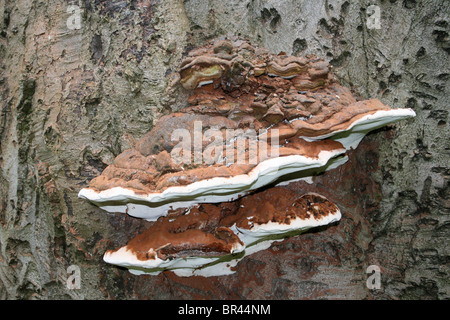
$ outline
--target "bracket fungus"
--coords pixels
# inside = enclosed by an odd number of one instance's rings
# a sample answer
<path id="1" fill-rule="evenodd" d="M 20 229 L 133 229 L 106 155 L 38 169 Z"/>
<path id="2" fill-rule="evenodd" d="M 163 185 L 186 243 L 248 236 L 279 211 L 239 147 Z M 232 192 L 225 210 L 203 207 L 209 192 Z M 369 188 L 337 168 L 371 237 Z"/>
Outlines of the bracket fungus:
<path id="1" fill-rule="evenodd" d="M 281 240 L 286 237 L 298 234 L 312 228 L 329 224 L 340 220 L 341 214 L 337 206 L 318 194 L 310 193 L 300 195 L 282 187 L 274 187 L 233 201 L 216 204 L 200 204 L 191 208 L 185 208 L 172 211 L 166 216 L 160 218 L 148 229 L 130 241 L 127 245 L 115 250 L 109 250 L 105 253 L 104 260 L 109 263 L 125 267 L 135 274 L 157 274 L 165 270 L 171 270 L 180 276 L 200 275 L 204 276 L 233 274 L 233 267 L 245 256 L 267 248 L 272 242 Z"/>
<path id="2" fill-rule="evenodd" d="M 154 127 L 137 142 L 134 148 L 124 151 L 97 177 L 79 192 L 79 197 L 89 200 L 106 211 L 127 213 L 132 216 L 155 222 L 154 226 L 122 248 L 105 253 L 105 261 L 129 267 L 135 271 L 175 269 L 178 274 L 192 274 L 194 269 L 199 274 L 209 274 L 210 265 L 221 265 L 223 260 L 247 252 L 261 235 L 284 234 L 338 220 L 340 216 L 338 208 L 316 194 L 301 198 L 314 197 L 314 203 L 327 203 L 327 218 L 303 218 L 296 220 L 281 218 L 273 211 L 266 211 L 267 207 L 262 207 L 251 216 L 238 220 L 243 210 L 233 210 L 233 218 L 214 215 L 234 203 L 267 193 L 251 194 L 270 184 L 281 185 L 335 168 L 346 161 L 346 151 L 356 148 L 361 140 L 368 132 L 393 122 L 415 116 L 414 111 L 406 108 L 392 109 L 376 99 L 362 100 L 345 87 L 340 85 L 327 62 L 314 56 L 296 57 L 282 53 L 275 55 L 240 38 L 214 41 L 189 53 L 181 63 L 178 84 L 191 93 L 183 109 L 161 117 Z M 258 221 L 269 212 L 274 215 L 272 223 Z M 298 213 L 288 213 L 300 215 L 315 210 L 302 208 Z M 255 220 L 253 228 L 247 229 L 244 224 Z M 198 221 L 193 223 L 193 211 L 198 213 Z M 265 200 L 261 199 L 261 205 L 270 206 Z M 192 223 L 196 226 L 192 230 L 188 226 Z"/>

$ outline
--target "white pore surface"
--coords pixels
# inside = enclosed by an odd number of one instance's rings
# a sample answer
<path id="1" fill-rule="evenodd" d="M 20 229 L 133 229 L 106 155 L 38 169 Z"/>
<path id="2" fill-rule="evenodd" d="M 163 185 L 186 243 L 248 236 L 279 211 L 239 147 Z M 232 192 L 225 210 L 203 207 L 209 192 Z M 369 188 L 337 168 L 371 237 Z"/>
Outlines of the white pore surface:
<path id="1" fill-rule="evenodd" d="M 133 216 L 153 221 L 159 217 L 167 214 L 167 210 L 182 207 L 188 207 L 194 204 L 203 203 L 214 203 L 231 201 L 246 193 L 276 181 L 280 177 L 290 173 L 324 167 L 330 159 L 344 153 L 346 149 L 338 149 L 331 151 L 321 151 L 317 159 L 296 155 L 286 156 L 266 160 L 260 163 L 247 174 L 225 178 L 219 177 L 203 180 L 184 186 L 169 187 L 161 193 L 137 194 L 131 189 L 117 187 L 98 192 L 89 188 L 83 188 L 77 196 L 91 201 L 106 211 L 127 213 Z"/>
<path id="2" fill-rule="evenodd" d="M 313 137 L 300 137 L 308 141 L 316 141 L 332 137 L 334 140 L 338 141 L 348 150 L 351 148 L 356 149 L 363 137 L 370 131 L 384 126 L 391 123 L 413 117 L 417 114 L 411 108 L 399 108 L 401 109 L 381 110 L 365 116 L 355 121 L 346 129 L 337 131 L 324 135 Z"/>
<path id="3" fill-rule="evenodd" d="M 145 261 L 139 260 L 126 246 L 113 253 L 106 253 L 103 261 L 113 264 L 129 268 L 130 272 L 137 275 L 142 274 L 148 274 L 155 275 L 165 270 L 170 270 L 179 276 L 185 277 L 190 276 L 201 276 L 205 277 L 227 275 L 234 273 L 232 269 L 241 260 L 245 257 L 256 252 L 267 249 L 275 241 L 281 241 L 284 239 L 273 239 L 274 236 L 281 235 L 295 231 L 302 232 L 314 227 L 323 226 L 341 220 L 341 214 L 340 210 L 316 220 L 312 215 L 309 219 L 302 219 L 298 218 L 291 220 L 289 224 L 281 223 L 269 222 L 265 224 L 254 224 L 251 229 L 238 228 L 235 224 L 231 228 L 245 245 L 237 245 L 232 251 L 233 254 L 240 253 L 244 250 L 246 251 L 234 259 L 231 254 L 227 260 L 220 257 L 200 257 L 178 258 L 170 260 L 162 260 L 158 258 Z"/>
<path id="4" fill-rule="evenodd" d="M 314 176 L 323 171 L 319 171 L 321 172 L 307 172 L 296 174 L 297 178 L 290 178 L 285 181 L 281 181 L 275 185 L 278 186 L 283 186 L 288 185 L 293 182 L 300 181 L 304 181 L 309 184 L 313 184 L 314 182 L 313 178 Z M 349 158 L 345 155 L 346 156 L 334 158 L 329 161 L 325 170 L 322 170 L 326 171 L 334 169 L 342 165 L 347 162 Z"/>
<path id="5" fill-rule="evenodd" d="M 106 252 L 104 255 L 103 260 L 108 263 L 134 269 L 134 272 L 143 273 L 148 274 L 146 273 L 154 274 L 159 269 L 169 270 L 176 269 L 194 269 L 216 261 L 219 257 L 195 257 L 179 258 L 163 260 L 157 257 L 155 259 L 143 260 L 139 260 L 135 254 L 125 246 L 114 252 Z M 242 252 L 245 248 L 245 247 L 237 243 L 231 251 L 232 254 Z"/>
<path id="6" fill-rule="evenodd" d="M 255 242 L 259 239 L 289 232 L 306 230 L 313 227 L 321 226 L 333 223 L 340 220 L 341 214 L 339 210 L 336 213 L 325 216 L 320 219 L 316 219 L 311 215 L 309 219 L 304 219 L 298 218 L 291 220 L 291 224 L 284 224 L 273 222 L 269 222 L 265 224 L 259 225 L 255 225 L 250 229 L 244 229 L 236 227 L 239 236 L 246 246 L 248 246 Z"/>

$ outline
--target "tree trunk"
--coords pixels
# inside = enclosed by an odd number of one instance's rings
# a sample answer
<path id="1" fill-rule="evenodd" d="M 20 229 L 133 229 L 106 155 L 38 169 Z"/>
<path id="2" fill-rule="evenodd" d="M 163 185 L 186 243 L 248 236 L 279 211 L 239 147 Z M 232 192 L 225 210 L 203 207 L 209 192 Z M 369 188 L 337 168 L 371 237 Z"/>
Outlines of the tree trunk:
<path id="1" fill-rule="evenodd" d="M 242 299 L 300 299 L 304 298 L 379 299 L 449 299 L 448 256 L 450 198 L 449 189 L 448 86 L 450 2 L 446 1 L 382 1 L 369 8 L 373 1 L 220 0 L 118 0 L 76 1 L 0 0 L 0 144 L 0 299 Z M 344 217 L 339 224 L 317 233 L 309 233 L 273 244 L 271 248 L 247 257 L 239 263 L 234 275 L 205 278 L 180 278 L 169 272 L 154 276 L 134 276 L 124 269 L 105 264 L 102 259 L 105 250 L 119 247 L 150 224 L 123 214 L 110 214 L 77 197 L 77 193 L 104 169 L 119 154 L 150 130 L 157 119 L 184 106 L 186 102 L 186 91 L 170 88 L 184 53 L 207 40 L 223 36 L 241 36 L 272 51 L 298 55 L 314 54 L 329 61 L 342 83 L 352 88 L 364 98 L 376 98 L 393 107 L 410 107 L 416 111 L 417 117 L 374 132 L 366 137 L 345 165 L 315 178 L 314 184 L 292 183 L 288 188 L 321 192 L 340 207 Z M 381 283 L 378 289 L 368 285 L 370 265 L 379 266 Z"/>

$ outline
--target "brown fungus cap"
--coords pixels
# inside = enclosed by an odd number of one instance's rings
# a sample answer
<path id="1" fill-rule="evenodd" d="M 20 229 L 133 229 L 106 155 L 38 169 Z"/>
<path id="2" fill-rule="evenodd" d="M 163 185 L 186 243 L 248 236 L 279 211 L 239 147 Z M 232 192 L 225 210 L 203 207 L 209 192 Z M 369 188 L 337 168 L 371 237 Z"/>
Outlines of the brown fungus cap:
<path id="1" fill-rule="evenodd" d="M 250 163 L 248 148 L 246 154 L 242 156 L 245 160 L 244 163 L 227 165 L 221 163 L 188 166 L 183 166 L 175 163 L 169 153 L 164 150 L 156 155 L 144 156 L 136 150 L 128 150 L 119 155 L 115 160 L 113 164 L 107 167 L 101 175 L 93 179 L 90 183 L 90 187 L 99 191 L 117 187 L 133 189 L 134 191 L 143 193 L 160 192 L 174 186 L 184 186 L 196 182 L 217 177 L 222 177 L 227 178 L 249 173 L 256 167 L 256 163 Z M 308 142 L 302 139 L 293 138 L 289 132 L 277 131 L 282 135 L 280 139 L 284 139 L 283 146 L 278 149 L 278 156 L 282 156 L 299 155 L 317 159 L 321 151 L 333 151 L 342 149 L 342 145 L 338 142 L 331 140 L 314 141 Z M 267 150 L 267 157 L 258 157 L 258 162 L 270 158 L 270 154 L 271 150 Z M 237 160 L 236 150 L 233 150 Z"/>
<path id="2" fill-rule="evenodd" d="M 208 210 L 208 204 L 201 208 L 192 208 L 190 213 L 176 216 L 173 214 L 159 220 L 150 228 L 130 241 L 127 246 L 136 255 L 139 260 L 146 260 L 158 258 L 163 260 L 177 258 L 185 258 L 191 256 L 219 256 L 230 254 L 236 246 L 243 245 L 237 236 L 228 228 L 218 226 L 219 221 L 213 210 Z"/>
<path id="3" fill-rule="evenodd" d="M 138 141 L 133 149 L 125 151 L 78 195 L 96 203 L 138 201 L 151 202 L 153 206 L 164 202 L 177 201 L 184 196 L 193 196 L 192 203 L 202 198 L 201 191 L 212 187 L 206 183 L 194 190 L 187 188 L 198 182 L 206 182 L 215 178 L 225 178 L 229 180 L 219 182 L 208 195 L 216 196 L 229 186 L 231 179 L 244 175 L 255 177 L 269 161 L 275 168 L 279 163 L 295 171 L 307 170 L 311 159 L 316 161 L 315 167 L 326 169 L 327 162 L 350 148 L 354 148 L 368 131 L 394 121 L 415 115 L 412 110 L 392 109 L 375 99 L 361 100 L 348 89 L 338 83 L 327 62 L 314 56 L 296 57 L 282 53 L 275 55 L 244 40 L 232 38 L 209 43 L 190 52 L 181 64 L 179 82 L 171 85 L 182 86 L 191 91 L 185 107 L 178 111 L 161 117 L 151 130 Z M 256 181 L 251 177 L 245 182 L 247 189 L 235 188 L 236 193 L 251 191 Z M 119 210 L 130 213 L 129 207 L 106 205 L 102 207 L 109 211 Z M 177 194 L 172 187 L 186 187 Z M 182 137 L 176 134 L 181 132 L 188 133 Z M 343 130 L 352 134 L 342 135 Z M 269 183 L 275 180 L 259 180 Z M 257 143 L 257 152 L 252 143 Z M 352 131 L 357 124 L 359 129 Z M 160 207 L 162 213 L 166 208 Z"/>
<path id="4" fill-rule="evenodd" d="M 329 141 L 309 143 L 298 137 L 312 137 L 343 130 L 360 117 L 389 108 L 377 100 L 360 101 L 346 88 L 339 85 L 331 74 L 328 63 L 314 56 L 302 57 L 289 56 L 285 54 L 273 55 L 241 39 L 232 39 L 213 42 L 191 52 L 180 65 L 181 85 L 194 90 L 188 100 L 188 106 L 178 112 L 162 117 L 150 131 L 138 141 L 134 149 L 125 151 L 98 177 L 91 181 L 90 188 L 100 191 L 116 187 L 129 188 L 141 193 L 160 192 L 170 186 L 183 185 L 214 177 L 229 177 L 250 172 L 255 165 L 271 157 L 258 156 L 257 163 L 232 164 L 218 161 L 202 163 L 195 163 L 193 151 L 189 157 L 192 162 L 181 164 L 174 160 L 172 151 L 179 141 L 172 136 L 176 130 L 184 129 L 192 133 L 196 122 L 202 124 L 202 133 L 209 129 L 221 130 L 224 152 L 225 146 L 230 146 L 230 139 L 226 135 L 226 130 L 253 130 L 269 141 L 267 148 L 271 148 L 271 138 L 278 138 L 279 148 L 277 157 L 296 154 L 314 158 L 322 150 L 338 149 L 343 147 L 337 142 Z M 202 140 L 202 152 L 215 139 Z M 242 157 L 249 159 L 249 146 Z M 198 86 L 211 80 L 209 85 Z"/>
<path id="5" fill-rule="evenodd" d="M 275 187 L 242 198 L 233 202 L 216 204 L 202 204 L 192 208 L 181 208 L 164 217 L 160 217 L 153 225 L 141 234 L 132 239 L 124 248 L 141 261 L 161 259 L 162 260 L 193 257 L 218 257 L 232 253 L 235 248 L 246 245 L 252 245 L 240 239 L 241 234 L 233 226 L 251 231 L 256 225 L 263 226 L 269 224 L 284 226 L 294 225 L 293 220 L 297 221 L 299 228 L 306 229 L 322 225 L 320 221 L 327 217 L 336 216 L 340 211 L 333 203 L 321 196 L 313 193 L 309 193 L 301 195 L 281 187 Z M 106 255 L 112 255 L 121 249 L 107 251 Z M 298 224 L 299 219 L 305 224 Z M 339 220 L 340 215 L 335 219 Z"/>

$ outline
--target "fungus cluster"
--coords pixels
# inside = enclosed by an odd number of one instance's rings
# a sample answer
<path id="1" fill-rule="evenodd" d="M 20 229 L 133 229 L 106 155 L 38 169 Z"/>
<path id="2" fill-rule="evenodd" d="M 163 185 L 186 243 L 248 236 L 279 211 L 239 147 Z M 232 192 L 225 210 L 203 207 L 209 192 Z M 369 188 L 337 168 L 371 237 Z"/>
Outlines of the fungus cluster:
<path id="1" fill-rule="evenodd" d="M 274 184 L 282 185 L 296 179 L 303 179 L 334 168 L 346 162 L 346 152 L 357 147 L 362 138 L 370 131 L 396 121 L 416 116 L 412 109 L 392 109 L 375 99 L 361 100 L 348 89 L 340 85 L 331 72 L 327 62 L 314 56 L 296 57 L 282 53 L 274 55 L 241 39 L 215 41 L 190 52 L 180 65 L 179 84 L 191 92 L 185 108 L 161 118 L 152 129 L 137 142 L 134 148 L 123 152 L 97 177 L 78 196 L 87 199 L 107 211 L 124 213 L 155 222 L 149 229 L 116 251 L 108 251 L 103 258 L 107 262 L 127 267 L 135 273 L 153 273 L 171 269 L 179 275 L 217 275 L 230 273 L 237 261 L 245 255 L 266 247 L 267 243 L 314 227 L 340 220 L 339 208 L 317 194 L 296 195 L 280 187 L 260 191 L 263 187 Z"/>

